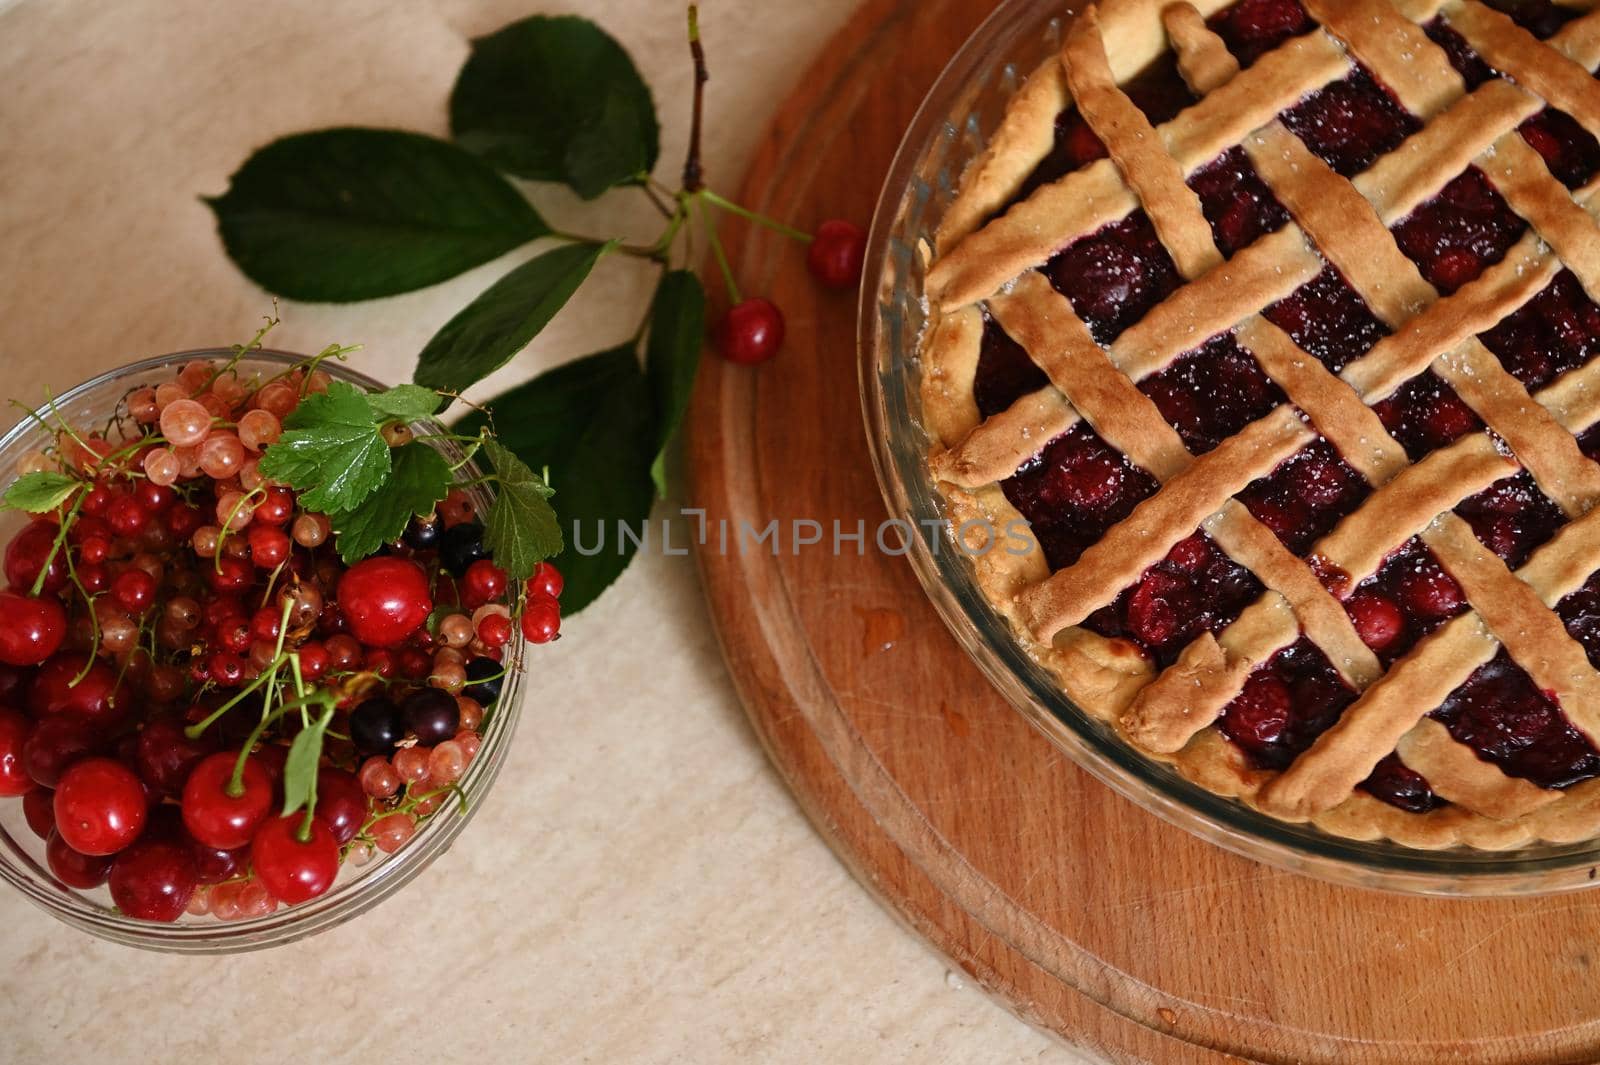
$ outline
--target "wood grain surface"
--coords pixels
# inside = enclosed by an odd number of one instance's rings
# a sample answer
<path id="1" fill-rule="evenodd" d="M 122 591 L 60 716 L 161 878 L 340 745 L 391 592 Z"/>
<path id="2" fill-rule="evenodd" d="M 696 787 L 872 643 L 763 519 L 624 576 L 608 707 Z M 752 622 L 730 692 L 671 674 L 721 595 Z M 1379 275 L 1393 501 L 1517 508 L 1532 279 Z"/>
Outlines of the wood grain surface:
<path id="1" fill-rule="evenodd" d="M 700 564 L 726 656 L 753 725 L 810 818 L 861 882 L 909 925 L 1028 1020 L 1117 1061 L 1175 1063 L 1243 1059 L 1275 1062 L 1594 1061 L 1600 1058 L 1600 982 L 1594 978 L 1600 894 L 1508 901 L 1427 900 L 1335 887 L 1254 863 L 1206 844 L 1127 803 L 1067 760 L 992 690 L 941 625 L 905 561 L 873 550 L 834 554 L 826 544 L 793 553 L 700 549 Z M 820 291 L 808 281 L 801 252 L 765 231 L 735 225 L 726 231 L 745 290 L 770 296 L 786 310 L 789 338 L 780 357 L 755 372 L 707 359 L 689 419 L 692 497 L 714 523 L 806 519 L 872 528 L 885 517 L 867 455 L 857 395 L 853 295 Z M 742 202 L 806 225 L 834 215 L 866 221 L 899 139 L 927 87 L 989 8 L 960 0 L 868 0 L 781 108 L 746 179 Z"/>

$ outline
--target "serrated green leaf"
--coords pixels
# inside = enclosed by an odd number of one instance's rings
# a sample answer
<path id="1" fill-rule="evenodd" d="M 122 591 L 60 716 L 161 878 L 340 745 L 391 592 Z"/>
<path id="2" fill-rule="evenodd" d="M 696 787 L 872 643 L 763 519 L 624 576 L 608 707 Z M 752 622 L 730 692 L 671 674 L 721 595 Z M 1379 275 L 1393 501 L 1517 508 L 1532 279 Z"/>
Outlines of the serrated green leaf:
<path id="1" fill-rule="evenodd" d="M 497 472 L 496 495 L 485 522 L 484 542 L 498 566 L 514 579 L 527 579 L 540 561 L 561 554 L 563 541 L 559 522 L 549 500 L 554 491 L 514 454 L 491 437 L 486 437 L 481 448 Z"/>
<path id="2" fill-rule="evenodd" d="M 659 495 L 666 495 L 664 451 L 679 426 L 689 400 L 704 344 L 705 316 L 705 292 L 699 279 L 692 271 L 676 270 L 663 275 L 653 301 L 646 350 L 646 371 L 656 411 L 656 453 L 650 469 Z"/>
<path id="3" fill-rule="evenodd" d="M 285 420 L 285 433 L 263 451 L 259 469 L 263 475 L 301 491 L 300 504 L 307 510 L 325 513 L 351 511 L 384 481 L 391 467 L 390 450 L 379 433 L 379 425 L 364 393 L 345 381 L 333 381 L 325 392 L 309 394 Z"/>
<path id="4" fill-rule="evenodd" d="M 528 179 L 563 182 L 586 198 L 593 198 L 612 186 L 636 180 L 654 167 L 659 153 L 659 127 L 650 91 L 622 46 L 593 23 L 584 18 L 533 16 L 472 42 L 472 51 L 451 93 L 450 110 L 452 134 L 459 143 L 506 171 Z"/>
<path id="5" fill-rule="evenodd" d="M 518 191 L 481 158 L 447 141 L 399 130 L 336 128 L 291 135 L 259 149 L 237 170 L 225 195 L 209 200 L 227 253 L 245 274 L 273 293 L 307 301 L 356 301 L 407 292 L 443 281 L 549 232 L 549 227 Z"/>
<path id="6" fill-rule="evenodd" d="M 40 513 L 56 510 L 83 482 L 55 471 L 38 471 L 22 475 L 4 491 L 3 500 L 5 507 L 33 513 Z"/>
<path id="7" fill-rule="evenodd" d="M 655 428 L 649 388 L 631 346 L 625 346 L 566 363 L 488 402 L 495 415 L 499 443 L 511 449 L 531 469 L 548 469 L 564 533 L 569 535 L 565 550 L 556 559 L 564 578 L 563 613 L 571 616 L 595 600 L 627 566 L 635 552 L 632 541 L 619 536 L 619 523 L 641 535 L 655 496 L 648 470 L 655 447 Z M 462 418 L 458 432 L 477 432 L 485 417 L 475 410 Z"/>
<path id="8" fill-rule="evenodd" d="M 380 486 L 352 510 L 329 515 L 339 555 L 348 564 L 370 556 L 385 543 L 395 540 L 403 533 L 411 517 L 429 513 L 447 493 L 453 476 L 448 464 L 434 448 L 420 441 L 414 441 L 392 450 L 392 468 Z"/>
<path id="9" fill-rule="evenodd" d="M 403 383 L 382 392 L 367 394 L 365 399 L 379 420 L 401 419 L 409 423 L 421 420 L 434 414 L 439 408 L 442 398 L 437 392 L 415 384 Z"/>
<path id="10" fill-rule="evenodd" d="M 282 814 L 287 816 L 307 805 L 316 793 L 318 771 L 325 735 L 333 716 L 331 706 L 297 734 L 291 745 L 284 764 L 283 782 L 285 799 Z"/>
<path id="11" fill-rule="evenodd" d="M 618 242 L 614 241 L 605 244 L 575 243 L 553 249 L 512 270 L 449 321 L 424 347 L 414 377 L 416 384 L 441 391 L 462 392 L 511 359 L 535 337 L 570 298 L 600 258 Z"/>

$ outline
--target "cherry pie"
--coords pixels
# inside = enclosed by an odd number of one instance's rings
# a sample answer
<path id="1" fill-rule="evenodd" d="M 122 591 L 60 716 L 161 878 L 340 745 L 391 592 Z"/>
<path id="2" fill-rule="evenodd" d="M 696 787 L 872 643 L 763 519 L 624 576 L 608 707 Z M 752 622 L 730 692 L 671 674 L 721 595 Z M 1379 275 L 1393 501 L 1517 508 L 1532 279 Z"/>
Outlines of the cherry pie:
<path id="1" fill-rule="evenodd" d="M 925 283 L 932 317 L 921 351 L 924 423 L 933 441 L 930 466 L 987 594 L 1077 705 L 1192 780 L 1274 816 L 1356 838 L 1493 849 L 1600 836 L 1600 358 L 1600 14 L 1538 0 L 1107 0 L 1071 22 L 1061 54 L 1029 77 L 945 215 Z M 1035 551 L 985 550 L 992 529 L 1029 528 Z"/>

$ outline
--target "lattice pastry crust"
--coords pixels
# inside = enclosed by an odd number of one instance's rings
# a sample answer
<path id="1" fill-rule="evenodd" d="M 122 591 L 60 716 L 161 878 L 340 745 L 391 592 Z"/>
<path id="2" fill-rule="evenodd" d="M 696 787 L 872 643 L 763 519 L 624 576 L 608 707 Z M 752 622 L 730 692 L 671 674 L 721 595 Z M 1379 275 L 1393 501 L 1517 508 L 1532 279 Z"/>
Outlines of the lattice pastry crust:
<path id="1" fill-rule="evenodd" d="M 1291 39 L 1244 70 L 1204 21 L 1232 0 L 1108 0 L 1073 21 L 1060 55 L 1029 77 L 944 218 L 926 285 L 933 316 L 922 349 L 924 423 L 934 441 L 929 461 L 953 528 L 977 518 L 1001 528 L 1020 518 L 999 485 L 1081 420 L 1161 485 L 1074 562 L 1051 574 L 1039 551 L 1019 557 L 991 551 L 974 559 L 981 586 L 1035 657 L 1055 672 L 1071 700 L 1195 782 L 1285 820 L 1308 821 L 1339 835 L 1432 848 L 1463 845 L 1492 849 L 1600 835 L 1600 778 L 1555 791 L 1505 774 L 1426 715 L 1503 648 L 1588 740 L 1600 747 L 1600 676 L 1552 608 L 1600 567 L 1600 467 L 1580 452 L 1575 436 L 1600 420 L 1600 359 L 1531 394 L 1476 337 L 1515 312 L 1566 267 L 1600 301 L 1600 179 L 1569 191 L 1516 130 L 1548 103 L 1600 136 L 1600 13 L 1581 15 L 1543 42 L 1476 0 L 1304 0 L 1319 30 Z M 1195 640 L 1163 671 L 1129 641 L 1102 637 L 1081 624 L 1199 528 L 1267 589 L 1229 625 Z M 1313 641 L 1357 696 L 1336 721 L 1282 771 L 1260 770 L 1214 726 L 1253 670 L 1302 637 Z M 1142 208 L 1183 281 L 1171 296 L 1104 347 L 1041 271 L 1053 254 Z M 1288 401 L 1197 457 L 1137 386 L 1209 337 L 1231 331 Z M 1427 282 L 1389 230 L 1473 164 L 1530 228 L 1498 264 L 1447 297 Z M 1461 587 L 1470 606 L 1385 668 L 1358 635 L 1340 600 L 1416 535 Z M 1350 74 L 1360 62 L 1423 126 L 1352 180 L 1337 175 L 1279 120 L 1299 99 Z M 1233 497 L 1320 435 L 1371 485 L 1366 501 L 1299 558 Z M 1391 333 L 1335 375 L 1260 313 L 1333 265 Z M 1186 175 L 1239 145 L 1292 220 L 1225 261 Z M 1569 521 L 1514 572 L 1485 547 L 1453 507 L 1522 468 Z M 1431 367 L 1487 425 L 1414 464 L 1371 407 Z M 1051 382 L 984 420 L 973 391 L 986 316 L 1017 342 Z M 1057 113 L 1072 105 L 1110 153 L 1008 205 L 1050 149 Z M 1197 103 L 1155 129 L 1120 86 L 1170 49 Z M 1446 805 L 1409 813 L 1357 788 L 1391 752 L 1424 777 Z M 1471 90 L 1420 26 L 1440 16 L 1505 77 Z"/>

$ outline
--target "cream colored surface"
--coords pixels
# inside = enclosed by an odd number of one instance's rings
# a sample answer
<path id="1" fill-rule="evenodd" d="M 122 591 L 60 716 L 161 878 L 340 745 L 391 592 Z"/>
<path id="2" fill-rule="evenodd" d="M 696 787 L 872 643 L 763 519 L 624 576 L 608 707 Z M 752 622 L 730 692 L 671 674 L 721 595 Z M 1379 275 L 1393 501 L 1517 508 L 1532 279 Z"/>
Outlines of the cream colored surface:
<path id="1" fill-rule="evenodd" d="M 649 556 L 535 662 L 539 671 L 499 790 L 450 853 L 379 910 L 315 939 L 264 953 L 216 960 L 161 957 L 100 943 L 54 922 L 9 891 L 0 892 L 0 1062 L 230 1061 L 975 1062 L 1082 1060 L 996 1007 L 893 921 L 857 886 L 806 823 L 761 754 L 729 688 L 690 561 Z M 32 398 L 134 357 L 245 338 L 270 304 L 225 261 L 199 194 L 215 194 L 251 148 L 277 134 L 339 122 L 444 130 L 444 98 L 468 38 L 550 4 L 515 2 L 87 0 L 0 0 L 0 350 L 7 396 Z M 708 131 L 712 181 L 733 186 L 770 111 L 851 8 L 850 0 L 711 0 L 702 18 L 713 64 Z M 404 379 L 414 351 L 449 314 L 508 267 L 502 261 L 424 293 L 356 307 L 287 306 L 275 343 L 306 350 L 336 339 L 367 344 L 357 364 L 384 379 Z M 532 348 L 495 377 L 490 389 L 619 340 L 632 325 L 649 278 L 614 261 Z M 664 160 L 680 159 L 688 84 L 675 2 L 613 0 L 579 7 L 623 38 L 655 88 L 666 125 Z M 538 205 L 571 230 L 627 224 L 648 235 L 649 211 L 589 205 L 541 188 Z"/>

